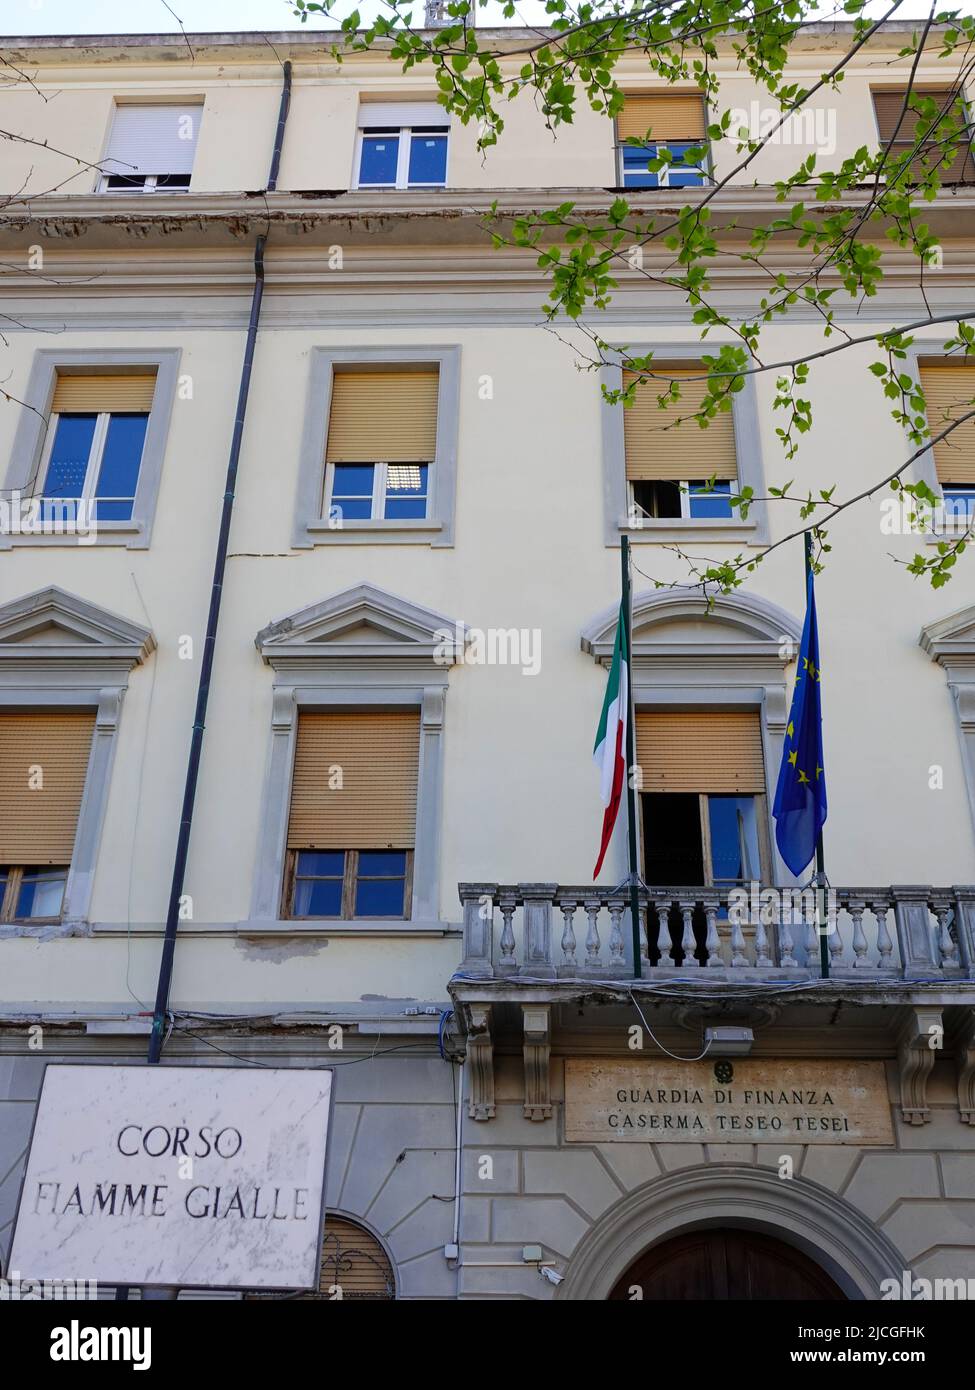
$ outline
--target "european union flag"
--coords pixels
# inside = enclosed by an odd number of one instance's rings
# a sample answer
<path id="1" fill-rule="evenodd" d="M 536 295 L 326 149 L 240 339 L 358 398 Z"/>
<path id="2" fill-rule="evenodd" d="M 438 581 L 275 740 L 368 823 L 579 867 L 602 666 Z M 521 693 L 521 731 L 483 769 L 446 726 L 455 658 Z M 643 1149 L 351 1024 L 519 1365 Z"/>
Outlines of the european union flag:
<path id="1" fill-rule="evenodd" d="M 821 675 L 813 574 L 810 569 L 807 582 L 807 606 L 800 647 L 796 679 L 773 809 L 776 826 L 776 841 L 783 859 L 793 873 L 798 877 L 815 855 L 818 837 L 827 816 L 827 801 L 822 738 Z"/>

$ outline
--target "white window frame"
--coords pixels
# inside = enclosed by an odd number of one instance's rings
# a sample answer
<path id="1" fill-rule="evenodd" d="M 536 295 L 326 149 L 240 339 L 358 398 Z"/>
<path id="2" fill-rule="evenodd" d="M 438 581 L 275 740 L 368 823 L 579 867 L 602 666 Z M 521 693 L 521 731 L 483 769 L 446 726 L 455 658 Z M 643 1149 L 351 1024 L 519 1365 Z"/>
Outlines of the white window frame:
<path id="1" fill-rule="evenodd" d="M 157 182 L 160 177 L 175 177 L 171 175 L 161 175 L 127 176 L 117 172 L 109 175 L 103 174 L 99 181 L 98 192 L 115 194 L 131 192 L 140 193 L 150 193 L 158 191 L 165 193 L 188 193 L 190 189 L 189 181 L 185 187 L 176 186 L 157 189 Z M 141 185 L 134 182 L 125 187 L 111 188 L 108 179 L 117 177 L 130 177 L 135 178 L 142 177 L 144 181 Z M 187 176 L 191 181 L 192 175 Z"/>
<path id="2" fill-rule="evenodd" d="M 79 505 L 84 504 L 84 514 L 91 517 L 95 499 L 95 492 L 103 458 L 111 414 L 145 414 L 147 423 L 151 410 L 132 412 L 97 412 L 95 426 L 82 489 L 78 498 L 57 498 L 45 493 L 44 487 L 62 414 L 90 414 L 95 412 L 80 411 L 52 412 L 44 444 L 38 476 L 38 488 L 37 497 L 42 501 L 65 503 L 76 501 Z M 139 472 L 136 477 L 136 487 L 132 500 L 132 510 L 134 516 L 140 475 L 145 452 L 145 436 L 139 462 Z M 96 500 L 103 502 L 119 501 L 128 499 L 107 497 Z"/>
<path id="3" fill-rule="evenodd" d="M 357 189 L 441 189 L 447 186 L 446 172 L 449 155 L 450 126 L 446 123 L 441 127 L 427 125 L 417 126 L 359 127 L 357 131 L 353 187 Z M 396 174 L 394 183 L 363 183 L 360 178 L 364 138 L 384 134 L 398 137 L 398 142 Z M 446 142 L 445 172 L 443 182 L 409 182 L 409 160 L 414 134 L 419 136 L 433 134 L 443 137 Z"/>
<path id="4" fill-rule="evenodd" d="M 373 467 L 373 487 L 369 520 L 378 521 L 389 520 L 385 516 L 385 505 L 387 498 L 388 472 L 390 465 L 387 461 L 374 460 L 352 466 Z M 332 515 L 334 478 L 336 464 L 331 462 L 326 465 L 326 472 L 323 517 L 328 520 Z M 426 465 L 428 469 L 424 499 L 424 516 L 415 520 L 427 520 L 433 479 L 434 459 L 412 461 L 417 466 Z M 412 466 L 395 463 L 392 467 Z"/>
<path id="5" fill-rule="evenodd" d="M 680 188 L 707 187 L 711 180 L 710 142 L 706 136 L 699 141 L 678 140 L 671 143 L 678 145 L 686 144 L 703 146 L 709 151 L 706 160 L 694 167 L 701 173 L 701 183 L 697 185 L 670 185 L 670 172 L 674 165 L 668 164 L 656 173 L 657 187 L 662 188 L 671 186 Z M 632 192 L 653 191 L 654 185 L 625 185 L 624 150 L 642 149 L 655 152 L 652 156 L 648 154 L 648 159 L 659 157 L 658 151 L 662 148 L 668 149 L 672 146 L 663 140 L 642 146 L 631 145 L 626 140 L 617 142 L 618 188 L 629 188 Z"/>
<path id="6" fill-rule="evenodd" d="M 691 495 L 690 490 L 691 480 L 683 479 L 662 479 L 653 481 L 669 482 L 679 488 L 681 508 L 680 519 L 702 523 L 706 523 L 715 518 L 694 516 L 690 509 Z M 631 511 L 634 515 L 637 509 L 642 510 L 636 500 L 633 480 L 627 480 L 628 500 Z M 704 496 L 724 496 L 718 491 L 717 484 L 729 482 L 729 498 L 734 494 L 732 489 L 737 485 L 737 480 L 715 479 L 716 486 L 710 493 L 698 494 Z M 665 521 L 669 518 L 657 518 L 644 512 L 645 519 L 651 521 Z M 729 519 L 734 519 L 733 511 Z"/>

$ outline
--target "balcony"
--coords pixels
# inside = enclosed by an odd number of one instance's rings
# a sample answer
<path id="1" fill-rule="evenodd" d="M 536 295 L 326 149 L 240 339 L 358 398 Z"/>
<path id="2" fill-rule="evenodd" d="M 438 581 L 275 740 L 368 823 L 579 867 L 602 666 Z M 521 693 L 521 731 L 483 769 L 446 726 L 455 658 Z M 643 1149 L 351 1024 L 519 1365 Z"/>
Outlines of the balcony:
<path id="1" fill-rule="evenodd" d="M 634 980 L 629 889 L 540 883 L 464 883 L 458 886 L 464 913 L 464 958 L 453 984 L 577 982 Z M 814 892 L 753 885 L 743 889 L 639 888 L 642 979 L 673 979 L 710 988 L 721 982 L 784 980 L 799 982 L 821 978 L 820 951 Z M 837 982 L 947 984 L 975 981 L 975 886 L 895 886 L 830 888 L 824 899 L 829 976 Z"/>
<path id="2" fill-rule="evenodd" d="M 523 1052 L 525 1118 L 543 1122 L 554 1114 L 548 1062 L 554 1049 L 561 1055 L 626 1056 L 635 1023 L 652 1030 L 653 1056 L 667 1051 L 661 1035 L 680 1058 L 699 1048 L 708 1025 L 739 1025 L 762 1056 L 896 1057 L 903 1117 L 908 1124 L 925 1124 L 931 1116 L 925 1089 L 936 1056 L 944 1047 L 955 1060 L 961 1122 L 975 1124 L 975 885 L 934 888 L 922 885 L 832 888 L 822 895 L 829 979 L 823 979 L 815 892 L 751 885 L 743 889 L 640 887 L 641 977 L 633 969 L 629 889 L 539 883 L 458 885 L 464 914 L 464 959 L 448 986 L 467 1045 L 470 1118 L 489 1121 L 495 1114 L 494 1056 Z"/>

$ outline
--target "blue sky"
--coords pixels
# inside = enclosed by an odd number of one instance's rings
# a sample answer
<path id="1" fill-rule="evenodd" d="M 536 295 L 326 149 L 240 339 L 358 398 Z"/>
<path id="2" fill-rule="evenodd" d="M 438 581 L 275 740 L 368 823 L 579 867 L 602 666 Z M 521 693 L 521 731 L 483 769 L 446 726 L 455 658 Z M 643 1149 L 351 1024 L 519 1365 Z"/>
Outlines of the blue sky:
<path id="1" fill-rule="evenodd" d="M 168 0 L 170 8 L 161 0 L 4 0 L 0 20 L 0 28 L 7 36 L 85 33 L 162 33 L 179 31 L 173 11 L 189 32 L 299 29 L 289 0 Z M 544 23 L 544 9 L 539 0 L 530 0 L 519 7 L 524 21 Z M 915 17 L 928 11 L 924 0 L 906 0 L 897 17 Z M 485 24 L 499 23 L 497 8 L 493 5 L 481 13 Z M 971 13 L 975 0 L 956 0 L 957 8 Z M 306 27 L 319 29 L 332 27 L 319 18 L 310 20 Z M 364 14 L 376 7 L 366 0 L 359 7 Z M 871 3 L 871 12 L 882 12 L 883 6 Z M 352 7 L 351 0 L 343 0 L 343 13 Z M 419 14 L 423 0 L 416 0 L 415 11 Z"/>

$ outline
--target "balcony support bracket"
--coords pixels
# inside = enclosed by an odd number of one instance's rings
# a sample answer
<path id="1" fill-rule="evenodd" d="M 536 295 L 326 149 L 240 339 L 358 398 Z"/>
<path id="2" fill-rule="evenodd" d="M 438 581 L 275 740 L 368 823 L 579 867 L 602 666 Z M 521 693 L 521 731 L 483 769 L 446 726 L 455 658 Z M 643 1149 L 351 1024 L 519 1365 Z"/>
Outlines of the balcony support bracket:
<path id="1" fill-rule="evenodd" d="M 955 1048 L 959 1112 L 960 1120 L 966 1124 L 975 1126 L 975 1009 L 966 1009 L 963 1014 L 961 1025 L 955 1034 Z"/>
<path id="2" fill-rule="evenodd" d="M 492 1006 L 488 1004 L 471 1004 L 468 1008 L 467 1060 L 469 1071 L 469 1093 L 468 1112 L 471 1119 L 481 1122 L 495 1117 L 495 1096 L 493 1042 L 491 1034 L 491 1018 Z"/>
<path id="3" fill-rule="evenodd" d="M 551 1024 L 551 1005 L 523 1005 L 525 1098 L 524 1113 L 526 1119 L 538 1122 L 551 1118 L 552 1110 L 550 1078 Z"/>
<path id="4" fill-rule="evenodd" d="M 920 1125 L 930 1122 L 930 1112 L 927 1101 L 927 1084 L 937 1053 L 943 1047 L 944 1029 L 941 1009 L 935 1008 L 911 1008 L 899 1034 L 898 1047 L 902 1117 L 907 1124 Z"/>

